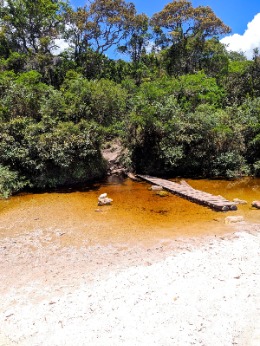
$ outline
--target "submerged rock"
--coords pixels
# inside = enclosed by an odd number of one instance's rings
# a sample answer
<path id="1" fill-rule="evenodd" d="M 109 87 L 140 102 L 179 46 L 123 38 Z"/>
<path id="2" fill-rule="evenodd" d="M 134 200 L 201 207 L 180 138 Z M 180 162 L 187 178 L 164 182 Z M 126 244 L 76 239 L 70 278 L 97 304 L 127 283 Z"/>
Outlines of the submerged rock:
<path id="1" fill-rule="evenodd" d="M 238 198 L 234 198 L 233 201 L 234 203 L 239 204 L 247 204 L 248 202 L 244 200 L 242 200 Z"/>
<path id="2" fill-rule="evenodd" d="M 256 207 L 254 208 L 260 209 L 260 201 L 253 201 L 252 203 L 252 207 Z"/>
<path id="3" fill-rule="evenodd" d="M 225 218 L 225 223 L 228 224 L 243 222 L 244 221 L 244 217 L 242 216 L 229 216 Z"/>
<path id="4" fill-rule="evenodd" d="M 156 194 L 157 195 L 161 197 L 165 197 L 169 196 L 169 193 L 168 192 L 163 190 L 164 191 L 157 191 Z"/>
<path id="5" fill-rule="evenodd" d="M 162 191 L 163 190 L 162 186 L 156 185 L 152 185 L 150 188 L 150 190 L 155 191 Z"/>

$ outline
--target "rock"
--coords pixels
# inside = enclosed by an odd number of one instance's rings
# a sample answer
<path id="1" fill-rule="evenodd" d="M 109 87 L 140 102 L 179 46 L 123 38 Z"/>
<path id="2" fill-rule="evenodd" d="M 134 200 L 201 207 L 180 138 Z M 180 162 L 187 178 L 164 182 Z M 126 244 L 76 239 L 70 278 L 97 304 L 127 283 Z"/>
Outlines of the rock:
<path id="1" fill-rule="evenodd" d="M 98 198 L 98 200 L 101 200 L 107 197 L 107 193 L 105 193 L 101 194 Z"/>
<path id="2" fill-rule="evenodd" d="M 107 162 L 107 174 L 109 175 L 124 176 L 126 173 L 125 167 L 124 167 L 122 162 L 125 155 L 127 156 L 127 150 L 121 142 L 117 139 L 116 139 L 109 142 L 107 142 L 104 146 L 102 150 L 102 154 L 104 158 Z"/>
<path id="3" fill-rule="evenodd" d="M 247 201 L 236 198 L 234 198 L 233 201 L 234 203 L 239 204 L 247 204 L 248 202 Z"/>
<path id="4" fill-rule="evenodd" d="M 157 185 L 153 185 L 149 188 L 153 191 L 162 191 L 163 189 L 161 186 Z"/>
<path id="5" fill-rule="evenodd" d="M 98 201 L 98 206 L 111 205 L 111 203 L 114 201 L 110 198 L 105 198 L 103 199 Z"/>
<path id="6" fill-rule="evenodd" d="M 136 177 L 133 173 L 129 172 L 127 174 L 128 178 L 129 178 L 134 181 L 140 181 L 140 179 Z"/>
<path id="7" fill-rule="evenodd" d="M 113 201 L 112 199 L 107 197 L 107 193 L 105 193 L 101 194 L 98 198 L 98 206 L 110 205 Z"/>
<path id="8" fill-rule="evenodd" d="M 252 207 L 256 207 L 254 208 L 260 209 L 260 201 L 253 201 L 252 203 Z"/>
<path id="9" fill-rule="evenodd" d="M 120 169 L 114 168 L 112 168 L 110 172 L 111 175 L 125 175 L 126 173 L 124 168 L 118 168 Z"/>
<path id="10" fill-rule="evenodd" d="M 244 221 L 244 217 L 242 216 L 229 216 L 225 218 L 225 223 L 228 224 L 243 222 Z"/>
<path id="11" fill-rule="evenodd" d="M 157 191 L 156 194 L 157 195 L 161 197 L 165 197 L 169 196 L 169 193 L 166 191 Z"/>

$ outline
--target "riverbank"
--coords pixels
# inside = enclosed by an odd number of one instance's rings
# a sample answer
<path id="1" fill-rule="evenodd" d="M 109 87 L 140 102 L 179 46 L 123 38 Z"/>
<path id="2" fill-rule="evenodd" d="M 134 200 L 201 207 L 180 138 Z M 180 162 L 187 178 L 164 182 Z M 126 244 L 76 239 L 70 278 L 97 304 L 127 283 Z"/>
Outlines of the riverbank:
<path id="1" fill-rule="evenodd" d="M 259 224 L 240 223 L 228 235 L 169 239 L 163 239 L 157 243 L 130 245 L 122 243 L 104 246 L 83 244 L 79 247 L 63 246 L 61 242 L 63 235 L 57 231 L 41 232 L 40 230 L 18 236 L 1 239 L 1 257 L 0 266 L 1 272 L 0 295 L 1 310 L 0 321 L 0 345 L 17 345 L 21 346 L 38 345 L 54 346 L 75 345 L 186 345 L 228 346 L 233 345 L 255 345 L 260 318 L 260 285 L 259 274 L 260 260 L 259 253 L 260 245 Z"/>

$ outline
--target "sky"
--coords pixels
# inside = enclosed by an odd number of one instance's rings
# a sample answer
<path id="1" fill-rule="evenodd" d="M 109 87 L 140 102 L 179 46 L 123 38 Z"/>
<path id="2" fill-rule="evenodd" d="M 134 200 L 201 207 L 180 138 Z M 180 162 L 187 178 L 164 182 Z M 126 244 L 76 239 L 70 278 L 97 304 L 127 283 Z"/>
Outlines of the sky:
<path id="1" fill-rule="evenodd" d="M 252 53 L 254 48 L 260 48 L 260 0 L 191 0 L 193 7 L 204 6 L 209 6 L 222 21 L 232 29 L 232 32 L 228 36 L 221 38 L 221 42 L 227 44 L 229 50 L 244 52 L 248 59 L 252 59 Z M 163 9 L 163 7 L 172 0 L 132 0 L 139 14 L 143 12 L 150 16 Z M 84 6 L 86 0 L 70 0 L 71 5 L 75 7 Z"/>

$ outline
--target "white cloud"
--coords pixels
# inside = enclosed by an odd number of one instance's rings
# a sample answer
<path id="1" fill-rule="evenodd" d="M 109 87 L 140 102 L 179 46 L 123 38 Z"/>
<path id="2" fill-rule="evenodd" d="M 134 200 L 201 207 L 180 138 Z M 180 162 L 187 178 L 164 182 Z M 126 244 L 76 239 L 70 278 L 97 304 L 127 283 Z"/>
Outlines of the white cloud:
<path id="1" fill-rule="evenodd" d="M 57 55 L 58 55 L 64 51 L 64 50 L 69 48 L 69 43 L 64 39 L 56 39 L 54 42 L 54 43 L 56 47 L 51 50 L 52 54 Z"/>
<path id="2" fill-rule="evenodd" d="M 246 56 L 248 59 L 252 59 L 253 49 L 255 48 L 259 48 L 260 50 L 260 13 L 259 13 L 257 14 L 256 14 L 252 21 L 248 23 L 247 28 L 244 33 L 243 35 L 238 34 L 234 34 L 229 36 L 224 37 L 221 41 L 222 43 L 227 45 L 227 49 L 230 51 L 244 52 Z"/>
<path id="3" fill-rule="evenodd" d="M 70 40 L 66 40 L 62 38 L 61 39 L 62 35 L 61 34 L 60 38 L 55 39 L 54 42 L 55 47 L 51 50 L 52 54 L 57 55 L 61 54 L 65 50 L 69 48 L 70 48 Z M 71 30 L 76 29 L 73 25 L 69 24 L 70 25 L 66 24 L 65 26 L 65 30 L 68 32 Z"/>

